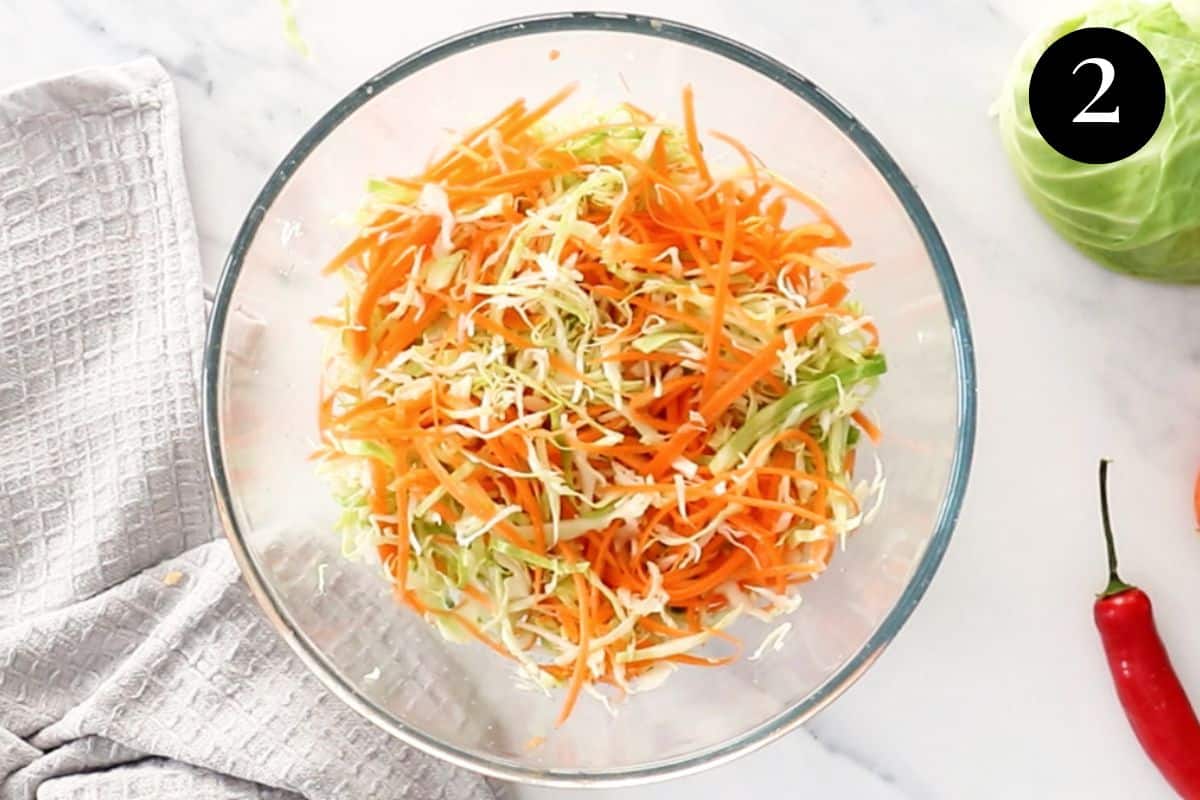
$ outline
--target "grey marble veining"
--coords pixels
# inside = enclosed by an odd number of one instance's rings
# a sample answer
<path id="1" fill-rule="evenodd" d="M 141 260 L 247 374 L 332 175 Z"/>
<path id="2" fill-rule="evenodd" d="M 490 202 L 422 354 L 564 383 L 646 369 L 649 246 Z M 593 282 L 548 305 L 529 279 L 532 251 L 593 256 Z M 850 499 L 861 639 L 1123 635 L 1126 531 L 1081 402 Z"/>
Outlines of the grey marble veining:
<path id="1" fill-rule="evenodd" d="M 1200 648 L 1189 613 L 1200 605 L 1200 543 L 1190 513 L 1190 484 L 1200 460 L 1200 290 L 1139 283 L 1096 268 L 1055 236 L 1024 200 L 1010 174 L 987 109 L 1000 87 L 1008 60 L 1032 25 L 1078 5 L 1068 0 L 900 0 L 698 2 L 629 0 L 625 8 L 689 21 L 744 41 L 791 64 L 828 90 L 875 132 L 913 179 L 946 237 L 964 286 L 976 338 L 980 383 L 979 437 L 972 486 L 949 554 L 923 602 L 891 647 L 861 681 L 809 726 L 835 756 L 819 759 L 821 743 L 796 735 L 709 774 L 650 789 L 589 794 L 592 798 L 783 796 L 864 797 L 843 781 L 865 768 L 876 774 L 870 798 L 1170 797 L 1130 734 L 1112 692 L 1091 620 L 1090 603 L 1103 578 L 1093 466 L 1100 455 L 1114 456 L 1113 500 L 1127 577 L 1154 593 L 1159 622 L 1185 684 L 1200 688 Z M 234 231 L 269 172 L 300 134 L 353 85 L 422 45 L 494 18 L 562 8 L 560 3 L 525 0 L 498 5 L 448 0 L 430 4 L 301 0 L 298 13 L 315 60 L 305 61 L 284 43 L 274 0 L 163 3 L 150 0 L 0 0 L 0 82 L 9 84 L 144 54 L 157 56 L 174 78 L 183 114 L 185 156 L 207 279 L 215 279 Z M 819 771 L 797 772 L 800 764 L 821 763 Z M 526 792 L 527 797 L 567 796 L 563 793 Z"/>

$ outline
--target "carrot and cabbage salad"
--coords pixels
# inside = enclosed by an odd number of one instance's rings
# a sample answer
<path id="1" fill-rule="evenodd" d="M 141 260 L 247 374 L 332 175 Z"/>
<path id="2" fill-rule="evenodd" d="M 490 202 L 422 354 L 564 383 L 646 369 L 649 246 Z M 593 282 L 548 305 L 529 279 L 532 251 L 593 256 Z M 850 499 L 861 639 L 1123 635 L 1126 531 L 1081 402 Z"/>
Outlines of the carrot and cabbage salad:
<path id="1" fill-rule="evenodd" d="M 708 164 L 699 140 L 690 88 L 683 95 L 683 126 L 671 126 L 630 104 L 570 127 L 551 116 L 569 89 L 532 108 L 518 100 L 467 134 L 419 175 L 370 181 L 357 235 L 326 267 L 345 282 L 345 296 L 333 312 L 315 321 L 331 331 L 320 405 L 320 460 L 345 511 L 338 524 L 346 554 L 376 553 L 401 600 L 455 641 L 478 640 L 517 665 L 519 674 L 543 688 L 566 687 L 560 723 L 570 714 L 581 690 L 636 691 L 656 684 L 678 665 L 718 666 L 735 658 L 741 646 L 725 629 L 743 614 L 769 620 L 799 605 L 793 587 L 822 573 L 842 538 L 861 524 L 881 494 L 882 479 L 851 484 L 856 444 L 879 431 L 859 409 L 886 368 L 872 320 L 848 296 L 848 278 L 870 265 L 838 261 L 830 252 L 851 242 L 821 205 L 767 169 L 738 140 L 713 132 L 736 156 L 734 169 L 722 172 Z"/>

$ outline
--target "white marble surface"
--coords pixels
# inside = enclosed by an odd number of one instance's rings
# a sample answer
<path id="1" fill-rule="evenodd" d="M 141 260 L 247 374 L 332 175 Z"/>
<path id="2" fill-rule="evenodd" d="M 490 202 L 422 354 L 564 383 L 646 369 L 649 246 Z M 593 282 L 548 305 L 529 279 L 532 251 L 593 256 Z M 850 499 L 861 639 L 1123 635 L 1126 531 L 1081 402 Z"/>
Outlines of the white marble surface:
<path id="1" fill-rule="evenodd" d="M 1200 462 L 1200 290 L 1145 285 L 1100 271 L 1058 240 L 1017 193 L 986 111 L 1012 52 L 1032 24 L 1061 12 L 1067 0 L 901 0 L 692 2 L 627 2 L 626 9 L 672 17 L 720 31 L 773 54 L 815 79 L 870 126 L 914 179 L 940 225 L 956 261 L 972 315 L 981 381 L 978 452 L 967 502 L 950 551 L 926 598 L 890 649 L 857 685 L 808 727 L 837 758 L 814 758 L 814 741 L 800 733 L 725 768 L 652 789 L 593 792 L 594 799 L 760 796 L 970 798 L 1030 797 L 1151 798 L 1171 795 L 1134 743 L 1114 697 L 1089 615 L 1103 572 L 1094 484 L 1095 461 L 1102 453 L 1116 457 L 1114 503 L 1127 576 L 1151 590 L 1179 672 L 1200 699 L 1200 640 L 1191 614 L 1200 604 L 1200 542 L 1190 515 L 1190 480 Z M 201 3 L 71 0 L 0 0 L 0 83 L 9 84 L 152 53 L 175 78 L 183 113 L 185 154 L 207 277 L 214 278 L 249 201 L 284 152 L 317 116 L 360 80 L 421 45 L 493 18 L 565 8 L 556 2 L 473 3 L 449 0 L 427 3 L 299 0 L 299 12 L 316 60 L 305 63 L 282 40 L 275 0 L 215 0 Z M 880 777 L 871 784 L 845 781 L 864 768 Z M 524 790 L 525 797 L 566 796 L 570 793 Z"/>

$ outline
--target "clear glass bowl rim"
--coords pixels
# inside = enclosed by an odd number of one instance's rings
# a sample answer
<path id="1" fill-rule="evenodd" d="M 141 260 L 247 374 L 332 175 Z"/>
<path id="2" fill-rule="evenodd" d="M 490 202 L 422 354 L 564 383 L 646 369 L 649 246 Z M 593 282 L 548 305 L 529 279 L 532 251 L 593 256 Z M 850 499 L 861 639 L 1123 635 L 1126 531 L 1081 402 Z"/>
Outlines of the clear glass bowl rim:
<path id="1" fill-rule="evenodd" d="M 217 286 L 203 353 L 202 374 L 202 415 L 209 474 L 222 525 L 247 584 L 271 623 L 310 670 L 334 694 L 368 720 L 404 742 L 445 761 L 499 779 L 546 786 L 571 787 L 633 785 L 697 772 L 738 758 L 790 732 L 837 698 L 871 665 L 904 624 L 927 589 L 949 543 L 965 494 L 974 446 L 976 419 L 976 377 L 973 347 L 965 301 L 947 249 L 929 213 L 909 179 L 876 138 L 852 114 L 810 80 L 779 61 L 734 40 L 688 24 L 634 14 L 598 12 L 563 12 L 523 17 L 493 23 L 452 36 L 401 59 L 351 91 L 309 129 L 275 169 L 253 203 L 234 240 Z M 300 165 L 337 126 L 381 91 L 428 66 L 462 51 L 496 41 L 540 33 L 589 30 L 644 35 L 698 47 L 746 66 L 787 89 L 821 113 L 856 145 L 894 192 L 920 236 L 935 271 L 951 324 L 957 372 L 957 434 L 948 484 L 931 539 L 908 585 L 874 634 L 852 658 L 803 701 L 737 737 L 697 753 L 627 769 L 610 771 L 540 770 L 463 751 L 409 727 L 349 685 L 289 617 L 282 602 L 252 558 L 232 510 L 232 497 L 221 450 L 218 387 L 224 331 L 234 289 L 245 258 L 265 214 Z"/>

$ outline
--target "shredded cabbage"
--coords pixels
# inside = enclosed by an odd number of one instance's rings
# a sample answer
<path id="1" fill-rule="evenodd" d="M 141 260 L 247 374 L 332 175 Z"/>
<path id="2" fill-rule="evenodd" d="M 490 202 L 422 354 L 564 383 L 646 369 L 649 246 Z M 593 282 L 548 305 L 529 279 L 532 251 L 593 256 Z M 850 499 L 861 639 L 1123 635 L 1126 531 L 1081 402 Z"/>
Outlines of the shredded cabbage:
<path id="1" fill-rule="evenodd" d="M 870 319 L 844 297 L 842 267 L 827 251 L 846 242 L 824 211 L 776 176 L 744 170 L 705 186 L 696 151 L 683 130 L 621 108 L 580 126 L 546 117 L 518 138 L 499 123 L 467 140 L 419 179 L 372 180 L 358 218 L 362 248 L 338 265 L 347 293 L 335 311 L 324 378 L 321 467 L 344 511 L 335 526 L 347 557 L 377 559 L 402 600 L 454 642 L 481 640 L 513 659 L 521 685 L 538 690 L 581 681 L 589 693 L 602 681 L 629 692 L 654 688 L 682 663 L 719 664 L 729 660 L 710 652 L 730 638 L 723 630 L 744 615 L 768 621 L 797 609 L 796 583 L 821 572 L 836 542 L 863 524 L 863 506 L 883 483 L 850 484 L 859 428 L 853 417 L 886 369 Z M 717 205 L 748 241 L 775 242 L 780 254 L 725 248 L 703 220 L 675 224 L 665 217 L 686 203 Z M 819 218 L 788 224 L 790 204 L 809 209 Z M 758 650 L 782 646 L 785 623 Z M 483 174 L 483 191 L 462 185 L 473 171 Z M 585 614 L 591 631 L 585 647 L 580 630 Z M 726 295 L 712 282 L 725 269 Z"/>

